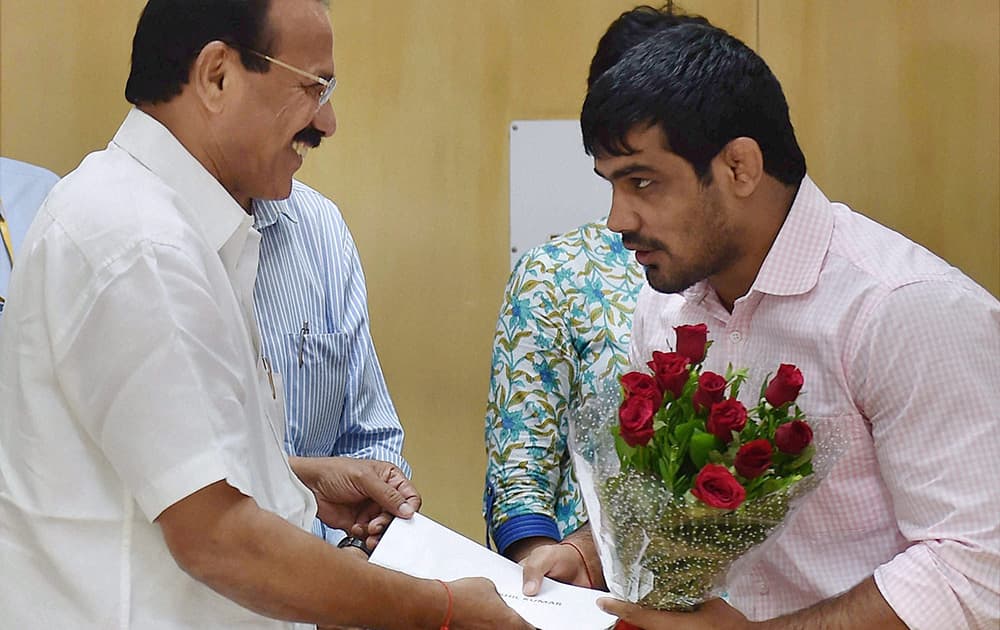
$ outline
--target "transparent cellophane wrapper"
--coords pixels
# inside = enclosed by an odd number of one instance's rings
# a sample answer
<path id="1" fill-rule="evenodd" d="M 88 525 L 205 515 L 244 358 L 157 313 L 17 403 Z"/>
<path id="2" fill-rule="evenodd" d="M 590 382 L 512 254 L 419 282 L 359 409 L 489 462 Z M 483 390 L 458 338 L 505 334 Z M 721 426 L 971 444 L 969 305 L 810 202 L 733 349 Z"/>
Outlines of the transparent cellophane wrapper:
<path id="1" fill-rule="evenodd" d="M 793 512 L 820 482 L 845 449 L 845 437 L 832 425 L 819 426 L 807 417 L 814 432 L 813 473 L 781 490 L 743 503 L 737 510 L 727 511 L 673 497 L 661 479 L 652 473 L 630 470 L 622 473 L 612 428 L 617 426 L 621 392 L 616 382 L 571 411 L 569 427 L 570 450 L 609 591 L 615 597 L 656 609 L 686 611 L 711 598 L 725 595 L 725 582 L 740 575 L 758 553 L 766 553 L 767 541 L 773 540 Z"/>

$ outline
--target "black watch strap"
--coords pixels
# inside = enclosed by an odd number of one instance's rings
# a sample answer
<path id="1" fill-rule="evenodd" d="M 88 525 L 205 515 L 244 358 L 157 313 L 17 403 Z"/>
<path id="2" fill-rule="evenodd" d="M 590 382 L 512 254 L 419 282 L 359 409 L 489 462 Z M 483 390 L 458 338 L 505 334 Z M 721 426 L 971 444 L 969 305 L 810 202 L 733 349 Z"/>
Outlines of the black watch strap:
<path id="1" fill-rule="evenodd" d="M 337 547 L 340 548 L 353 547 L 358 549 L 365 553 L 367 557 L 371 555 L 371 550 L 366 545 L 364 541 L 360 538 L 352 536 L 347 536 L 338 542 Z"/>

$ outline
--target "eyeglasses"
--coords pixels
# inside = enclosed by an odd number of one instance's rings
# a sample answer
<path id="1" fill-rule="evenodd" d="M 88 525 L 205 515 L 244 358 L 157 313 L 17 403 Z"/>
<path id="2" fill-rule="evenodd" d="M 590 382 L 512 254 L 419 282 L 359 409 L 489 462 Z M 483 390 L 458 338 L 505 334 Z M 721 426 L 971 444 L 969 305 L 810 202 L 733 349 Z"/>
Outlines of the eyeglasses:
<path id="1" fill-rule="evenodd" d="M 318 97 L 318 108 L 326 104 L 329 100 L 337 84 L 336 76 L 327 79 L 303 70 L 265 54 L 244 47 L 243 49 L 273 64 L 281 67 L 313 81 L 322 86 L 323 90 Z"/>

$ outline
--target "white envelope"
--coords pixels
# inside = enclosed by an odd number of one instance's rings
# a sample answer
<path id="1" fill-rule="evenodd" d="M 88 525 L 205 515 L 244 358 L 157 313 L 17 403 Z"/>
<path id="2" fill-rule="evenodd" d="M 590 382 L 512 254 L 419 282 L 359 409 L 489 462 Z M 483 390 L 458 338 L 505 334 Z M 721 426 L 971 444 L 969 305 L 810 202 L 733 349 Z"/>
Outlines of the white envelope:
<path id="1" fill-rule="evenodd" d="M 370 561 L 381 566 L 422 578 L 450 581 L 467 577 L 484 577 L 492 580 L 504 601 L 527 621 L 542 630 L 606 630 L 615 624 L 616 618 L 600 610 L 596 604 L 597 598 L 608 595 L 604 592 L 563 584 L 545 577 L 540 592 L 535 598 L 522 595 L 522 571 L 519 565 L 417 512 L 412 519 L 394 519 L 371 556 Z"/>

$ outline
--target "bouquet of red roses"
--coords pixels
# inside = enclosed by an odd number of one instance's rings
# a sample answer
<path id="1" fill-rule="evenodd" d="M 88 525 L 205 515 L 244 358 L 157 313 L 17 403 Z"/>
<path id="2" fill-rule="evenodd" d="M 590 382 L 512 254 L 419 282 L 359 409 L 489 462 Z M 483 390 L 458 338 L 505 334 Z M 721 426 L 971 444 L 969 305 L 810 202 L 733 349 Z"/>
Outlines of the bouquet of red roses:
<path id="1" fill-rule="evenodd" d="M 781 364 L 774 375 L 763 380 L 755 407 L 747 408 L 738 398 L 748 370 L 728 367 L 724 375 L 701 369 L 710 344 L 706 325 L 678 326 L 675 352 L 654 352 L 648 365 L 652 373 L 630 372 L 622 376 L 614 392 L 585 403 L 571 418 L 571 449 L 609 586 L 614 595 L 660 609 L 689 610 L 716 592 L 732 563 L 766 539 L 786 517 L 793 501 L 815 485 L 813 431 L 795 401 L 803 385 L 803 374 L 793 365 Z"/>

